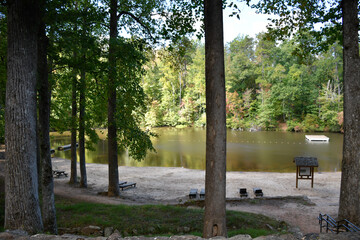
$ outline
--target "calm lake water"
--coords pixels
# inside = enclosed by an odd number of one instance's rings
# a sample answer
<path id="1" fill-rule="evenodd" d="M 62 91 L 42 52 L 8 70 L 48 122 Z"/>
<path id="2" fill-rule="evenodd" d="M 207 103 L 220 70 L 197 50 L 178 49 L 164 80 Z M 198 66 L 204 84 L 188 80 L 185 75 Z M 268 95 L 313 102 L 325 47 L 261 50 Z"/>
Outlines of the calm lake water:
<path id="1" fill-rule="evenodd" d="M 341 170 L 342 149 L 343 135 L 336 133 L 324 133 L 330 138 L 330 142 L 326 143 L 319 143 L 309 142 L 305 140 L 305 135 L 310 133 L 272 132 L 244 132 L 232 130 L 228 130 L 227 135 L 227 171 L 256 171 L 279 172 L 295 172 L 295 166 L 292 159 L 297 156 L 310 156 L 318 158 L 319 166 L 318 171 L 337 171 Z M 205 148 L 206 130 L 199 128 L 187 128 L 183 129 L 169 128 L 157 128 L 152 130 L 160 136 L 153 139 L 153 144 L 157 152 L 155 153 L 151 152 L 147 155 L 146 159 L 140 162 L 131 159 L 126 152 L 119 153 L 119 165 L 126 166 L 137 166 L 141 167 L 146 166 L 181 167 L 196 169 L 205 169 Z M 99 132 L 101 140 L 97 143 L 95 152 L 86 150 L 86 161 L 90 163 L 107 163 L 107 145 L 106 134 Z M 70 159 L 70 151 L 57 151 L 57 147 L 63 145 L 70 144 L 70 135 L 63 134 L 59 136 L 51 136 L 51 145 L 56 151 L 55 156 L 63 158 Z"/>

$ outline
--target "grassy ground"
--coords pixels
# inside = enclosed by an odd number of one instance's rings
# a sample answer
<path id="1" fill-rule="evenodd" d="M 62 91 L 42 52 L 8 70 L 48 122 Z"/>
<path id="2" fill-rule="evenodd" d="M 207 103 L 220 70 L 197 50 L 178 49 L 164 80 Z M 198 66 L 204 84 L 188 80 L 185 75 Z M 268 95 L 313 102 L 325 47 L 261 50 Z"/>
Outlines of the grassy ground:
<path id="1" fill-rule="evenodd" d="M 198 208 L 194 208 L 175 206 L 154 205 L 136 206 L 98 204 L 82 202 L 74 202 L 73 200 L 56 196 L 57 219 L 59 228 L 79 228 L 91 225 L 95 225 L 103 228 L 108 227 L 112 227 L 119 230 L 124 235 L 144 235 L 148 236 L 155 235 L 178 235 L 186 233 L 201 236 L 203 225 L 203 210 Z M 254 237 L 286 231 L 286 224 L 267 217 L 262 215 L 231 211 L 227 211 L 227 224 L 229 237 L 240 234 L 248 234 Z M 4 196 L 3 191 L 0 194 L 0 231 L 3 231 L 4 219 Z M 3 182 L 0 178 L 0 186 Z M 187 227 L 190 232 L 185 231 Z"/>
<path id="2" fill-rule="evenodd" d="M 125 235 L 166 235 L 183 234 L 185 227 L 190 229 L 190 234 L 201 236 L 203 225 L 203 210 L 176 206 L 153 205 L 137 206 L 96 204 L 83 202 L 75 203 L 66 199 L 61 199 L 57 198 L 57 210 L 58 224 L 60 227 L 73 228 L 94 225 L 102 227 L 113 227 L 121 232 Z M 286 224 L 267 217 L 262 215 L 231 211 L 227 211 L 227 225 L 229 237 L 239 234 L 248 234 L 253 237 L 286 231 Z"/>

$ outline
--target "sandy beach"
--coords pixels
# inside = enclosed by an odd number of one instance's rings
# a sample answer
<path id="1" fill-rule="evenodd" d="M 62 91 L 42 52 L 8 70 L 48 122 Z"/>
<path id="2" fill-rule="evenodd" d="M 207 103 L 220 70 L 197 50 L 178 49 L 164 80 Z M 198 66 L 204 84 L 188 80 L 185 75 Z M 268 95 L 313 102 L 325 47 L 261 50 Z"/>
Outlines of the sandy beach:
<path id="1" fill-rule="evenodd" d="M 250 172 L 227 172 L 226 198 L 230 200 L 226 207 L 230 210 L 259 213 L 285 221 L 294 226 L 298 226 L 303 233 L 320 232 L 317 217 L 320 212 L 336 217 L 339 203 L 341 172 L 333 172 L 315 173 L 314 188 L 311 188 L 311 181 L 299 181 L 299 188 L 296 188 L 296 173 Z M 83 189 L 67 184 L 70 177 L 63 177 L 55 178 L 55 193 L 59 195 L 66 195 L 81 200 L 113 204 L 174 204 L 183 203 L 188 200 L 188 195 L 191 188 L 201 189 L 205 187 L 205 171 L 181 168 L 149 167 L 133 167 L 119 166 L 119 181 L 136 182 L 136 187 L 121 191 L 120 196 L 111 198 L 99 195 L 98 193 L 107 191 L 108 181 L 108 166 L 101 164 L 87 164 L 87 171 L 88 189 Z M 251 190 L 256 187 L 262 189 L 264 194 L 264 200 L 255 204 L 248 200 L 242 200 L 239 196 L 239 188 L 247 188 L 250 199 L 255 198 Z M 63 170 L 70 174 L 70 161 L 58 158 L 53 158 L 53 170 Z M 304 197 L 307 201 L 293 200 L 290 196 Z"/>

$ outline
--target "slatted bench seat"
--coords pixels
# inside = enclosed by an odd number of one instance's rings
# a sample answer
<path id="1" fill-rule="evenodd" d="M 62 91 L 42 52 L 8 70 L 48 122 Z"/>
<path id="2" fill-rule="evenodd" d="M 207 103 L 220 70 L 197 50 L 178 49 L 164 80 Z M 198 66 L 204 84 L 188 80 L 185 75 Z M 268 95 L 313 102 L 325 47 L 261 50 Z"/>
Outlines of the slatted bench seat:
<path id="1" fill-rule="evenodd" d="M 126 183 L 119 185 L 119 188 L 123 191 L 125 189 L 134 187 L 135 188 L 136 187 L 136 183 L 133 183 L 129 182 L 131 183 Z"/>

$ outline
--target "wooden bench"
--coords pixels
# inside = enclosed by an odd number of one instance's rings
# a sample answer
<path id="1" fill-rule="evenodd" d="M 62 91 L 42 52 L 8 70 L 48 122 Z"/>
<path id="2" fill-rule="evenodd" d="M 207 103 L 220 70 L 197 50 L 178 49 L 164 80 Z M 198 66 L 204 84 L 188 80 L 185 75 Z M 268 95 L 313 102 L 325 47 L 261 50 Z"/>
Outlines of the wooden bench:
<path id="1" fill-rule="evenodd" d="M 123 191 L 125 189 L 133 187 L 135 188 L 136 187 L 136 183 L 130 183 L 132 182 L 128 183 L 127 182 L 120 185 L 119 183 L 119 188 Z"/>
<path id="2" fill-rule="evenodd" d="M 64 171 L 54 170 L 53 171 L 53 175 L 57 177 L 58 178 L 62 176 L 63 176 L 67 177 L 68 175 L 69 174 Z"/>

